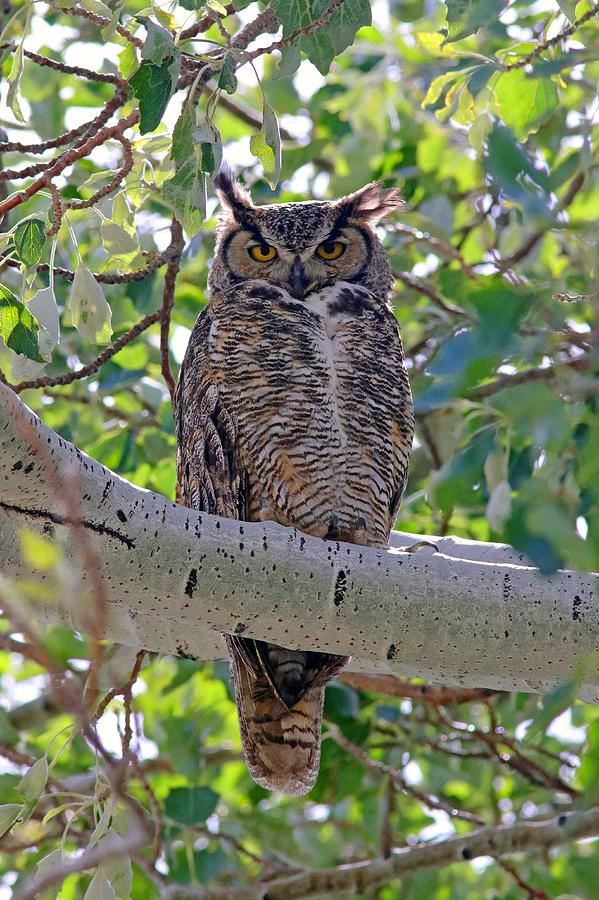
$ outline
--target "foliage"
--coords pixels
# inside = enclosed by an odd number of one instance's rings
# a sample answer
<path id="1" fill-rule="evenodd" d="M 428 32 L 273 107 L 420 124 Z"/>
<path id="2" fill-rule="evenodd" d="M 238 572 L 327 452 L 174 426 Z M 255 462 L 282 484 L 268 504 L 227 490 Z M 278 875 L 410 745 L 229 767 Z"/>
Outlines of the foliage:
<path id="1" fill-rule="evenodd" d="M 376 178 L 401 187 L 406 209 L 386 225 L 385 240 L 396 276 L 394 306 L 403 335 L 416 403 L 417 440 L 399 526 L 408 531 L 510 541 L 547 574 L 562 566 L 596 571 L 599 564 L 599 499 L 596 316 L 598 294 L 596 82 L 599 74 L 596 8 L 582 1 L 492 3 L 481 0 L 389 0 L 369 7 L 367 0 L 209 3 L 192 0 L 146 7 L 141 0 L 17 3 L 5 24 L 2 65 L 8 84 L 1 180 L 0 363 L 6 380 L 62 435 L 136 484 L 174 496 L 175 441 L 169 391 L 193 322 L 206 301 L 207 270 L 213 246 L 216 207 L 211 184 L 223 156 L 239 168 L 258 203 L 340 195 Z M 33 588 L 3 582 L 0 676 L 10 714 L 0 710 L 0 831 L 5 832 L 0 862 L 5 885 L 46 874 L 78 847 L 102 848 L 148 825 L 153 837 L 64 880 L 59 897 L 157 897 L 164 882 L 228 887 L 290 871 L 376 857 L 410 841 L 472 829 L 461 809 L 492 825 L 545 817 L 597 799 L 599 724 L 596 709 L 574 701 L 575 680 L 538 705 L 533 695 L 486 696 L 460 704 L 397 696 L 339 683 L 328 690 L 325 713 L 346 740 L 325 739 L 319 783 L 305 802 L 269 795 L 251 782 L 239 755 L 237 724 L 225 664 L 146 658 L 133 691 L 130 656 L 60 628 L 22 646 L 7 634 L 28 635 L 14 602 Z M 418 872 L 378 889 L 379 900 L 537 896 L 597 898 L 598 848 L 594 842 L 563 847 L 544 860 L 532 852 L 516 863 L 516 874 L 486 860 Z M 48 696 L 48 673 L 64 673 L 99 711 L 85 731 L 88 710 Z M 41 568 L 61 570 L 55 544 L 26 533 L 22 550 Z M 122 753 L 129 766 L 115 782 L 115 761 Z"/>

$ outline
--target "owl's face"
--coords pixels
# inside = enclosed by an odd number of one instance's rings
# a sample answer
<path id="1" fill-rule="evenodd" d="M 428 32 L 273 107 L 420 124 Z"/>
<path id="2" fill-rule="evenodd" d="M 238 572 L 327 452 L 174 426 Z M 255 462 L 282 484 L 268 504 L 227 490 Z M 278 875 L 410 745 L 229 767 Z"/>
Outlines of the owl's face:
<path id="1" fill-rule="evenodd" d="M 392 276 L 388 260 L 373 227 L 383 215 L 396 207 L 399 202 L 395 190 L 385 190 L 375 183 L 337 201 L 315 201 L 255 207 L 248 193 L 224 171 L 217 176 L 216 185 L 224 210 L 224 217 L 221 222 L 210 280 L 211 290 L 222 290 L 248 280 L 262 279 L 282 287 L 299 300 L 331 284 L 341 281 L 362 284 L 385 303 L 392 285 Z"/>

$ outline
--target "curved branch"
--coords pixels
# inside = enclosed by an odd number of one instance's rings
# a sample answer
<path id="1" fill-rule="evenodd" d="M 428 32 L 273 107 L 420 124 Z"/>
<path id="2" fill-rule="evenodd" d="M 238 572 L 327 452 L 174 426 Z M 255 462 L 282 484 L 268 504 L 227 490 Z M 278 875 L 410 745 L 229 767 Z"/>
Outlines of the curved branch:
<path id="1" fill-rule="evenodd" d="M 516 552 L 500 545 L 394 534 L 394 545 L 385 551 L 319 539 L 270 523 L 249 523 L 215 517 L 176 505 L 115 475 L 48 428 L 4 385 L 0 385 L 0 554 L 8 577 L 32 576 L 21 554 L 19 533 L 23 525 L 58 537 L 71 570 L 82 569 L 78 543 L 61 501 L 53 489 L 58 475 L 80 489 L 79 516 L 93 543 L 109 608 L 105 636 L 118 643 L 201 658 L 220 656 L 224 650 L 218 632 L 235 632 L 294 648 L 308 647 L 355 657 L 357 667 L 370 672 L 393 672 L 466 687 L 543 692 L 571 677 L 599 645 L 599 613 L 594 575 L 560 571 L 546 578 L 524 563 Z M 52 602 L 35 602 L 39 617 L 81 627 L 85 619 L 85 592 L 91 597 L 90 574 L 83 569 L 74 602 L 57 590 Z M 577 693 L 586 700 L 599 700 L 597 673 L 589 671 Z M 54 573 L 35 571 L 38 582 L 52 588 Z M 413 547 L 400 549 L 402 540 L 409 540 Z"/>

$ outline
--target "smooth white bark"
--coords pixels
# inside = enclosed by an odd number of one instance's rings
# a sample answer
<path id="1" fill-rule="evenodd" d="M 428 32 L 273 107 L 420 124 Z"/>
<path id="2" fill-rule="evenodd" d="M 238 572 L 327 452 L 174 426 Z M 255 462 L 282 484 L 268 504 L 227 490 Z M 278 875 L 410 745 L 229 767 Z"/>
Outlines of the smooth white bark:
<path id="1" fill-rule="evenodd" d="M 318 649 L 354 656 L 354 667 L 373 672 L 388 671 L 450 684 L 511 690 L 544 691 L 569 678 L 599 646 L 599 614 L 594 575 L 563 571 L 547 578 L 525 564 L 520 554 L 503 545 L 395 533 L 389 550 L 377 550 L 313 538 L 270 523 L 250 524 L 216 517 L 180 507 L 115 475 L 41 423 L 10 390 L 0 383 L 0 570 L 10 577 L 38 578 L 37 616 L 81 627 L 93 609 L 90 572 L 84 570 L 74 588 L 50 599 L 46 595 L 57 579 L 53 572 L 33 571 L 23 560 L 19 532 L 24 526 L 54 536 L 62 544 L 67 572 L 81 571 L 81 546 L 65 516 L 64 499 L 56 488 L 56 471 L 78 499 L 78 514 L 94 547 L 110 610 L 104 635 L 117 643 L 208 659 L 224 654 L 218 631 L 235 632 L 295 648 Z M 586 699 L 599 702 L 599 675 L 589 666 L 577 692 Z M 421 542 L 433 543 L 413 553 L 398 548 Z"/>

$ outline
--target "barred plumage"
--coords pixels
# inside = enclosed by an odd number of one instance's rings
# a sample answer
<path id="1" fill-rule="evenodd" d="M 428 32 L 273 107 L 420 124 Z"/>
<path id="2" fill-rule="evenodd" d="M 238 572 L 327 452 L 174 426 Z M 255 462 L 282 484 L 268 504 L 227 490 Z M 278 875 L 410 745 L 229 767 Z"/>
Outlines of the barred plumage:
<path id="1" fill-rule="evenodd" d="M 396 203 L 394 194 L 374 184 L 338 201 L 254 207 L 248 195 L 225 174 L 217 181 L 225 210 L 210 278 L 211 300 L 196 322 L 180 374 L 175 405 L 178 441 L 178 479 L 181 501 L 198 509 L 250 521 L 273 520 L 311 534 L 371 546 L 385 546 L 405 487 L 413 429 L 411 397 L 396 320 L 386 301 L 393 281 L 387 257 L 371 226 Z M 317 776 L 324 686 L 348 660 L 330 654 L 286 649 L 236 636 L 227 638 L 245 756 L 253 778 L 265 787 L 301 795 L 311 788 Z"/>

